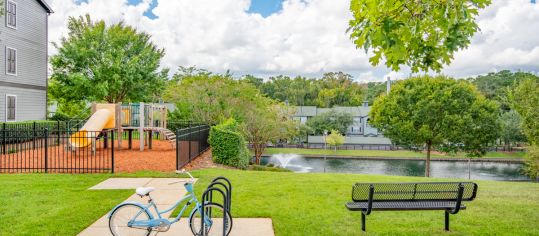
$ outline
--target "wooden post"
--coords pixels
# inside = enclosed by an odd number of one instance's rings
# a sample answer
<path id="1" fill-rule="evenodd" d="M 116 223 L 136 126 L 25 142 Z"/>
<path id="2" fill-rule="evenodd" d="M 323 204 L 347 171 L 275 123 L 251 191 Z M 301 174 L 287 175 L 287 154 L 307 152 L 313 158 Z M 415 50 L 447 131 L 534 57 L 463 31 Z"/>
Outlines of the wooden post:
<path id="1" fill-rule="evenodd" d="M 116 104 L 115 115 L 116 126 L 118 138 L 117 137 L 118 147 L 116 147 L 120 150 L 122 146 L 123 135 L 122 120 L 122 103 L 120 102 Z M 112 132 L 113 134 L 115 133 L 113 132 Z"/>
<path id="2" fill-rule="evenodd" d="M 139 104 L 139 141 L 140 151 L 144 151 L 144 146 L 145 142 L 144 135 L 144 122 L 145 124 L 144 115 L 144 104 L 145 103 L 141 102 Z"/>

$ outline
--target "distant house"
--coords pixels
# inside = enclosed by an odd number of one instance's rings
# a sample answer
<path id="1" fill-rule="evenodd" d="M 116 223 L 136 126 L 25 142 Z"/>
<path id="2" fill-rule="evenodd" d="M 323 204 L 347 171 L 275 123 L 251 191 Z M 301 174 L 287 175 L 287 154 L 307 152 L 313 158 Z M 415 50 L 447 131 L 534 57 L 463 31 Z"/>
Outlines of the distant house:
<path id="1" fill-rule="evenodd" d="M 44 0 L 4 0 L 4 16 L 0 18 L 0 40 L 3 63 L 0 63 L 0 114 L 0 121 L 5 122 L 46 119 L 47 98 L 48 32 L 48 15 L 53 12 Z"/>
<path id="2" fill-rule="evenodd" d="M 368 104 L 368 102 L 364 102 L 362 106 L 352 107 L 345 107 L 323 108 L 318 108 L 315 106 L 297 106 L 295 115 L 293 119 L 298 121 L 302 124 L 304 124 L 313 117 L 333 110 L 339 112 L 345 112 L 351 114 L 353 118 L 353 123 L 348 129 L 346 135 L 351 136 L 379 136 L 380 134 L 377 129 L 373 127 L 368 124 L 369 117 L 369 113 L 371 108 Z"/>
<path id="3" fill-rule="evenodd" d="M 313 117 L 324 113 L 333 111 L 344 112 L 351 114 L 353 118 L 353 122 L 347 130 L 344 148 L 347 149 L 354 149 L 358 146 L 365 149 L 391 149 L 392 145 L 391 141 L 383 136 L 377 129 L 368 124 L 369 118 L 369 113 L 371 109 L 367 102 L 364 102 L 362 106 L 352 107 L 318 108 L 314 106 L 297 106 L 295 115 L 294 115 L 293 119 L 298 121 L 302 124 L 304 124 Z M 324 148 L 324 136 L 307 136 L 308 147 L 313 148 Z"/>

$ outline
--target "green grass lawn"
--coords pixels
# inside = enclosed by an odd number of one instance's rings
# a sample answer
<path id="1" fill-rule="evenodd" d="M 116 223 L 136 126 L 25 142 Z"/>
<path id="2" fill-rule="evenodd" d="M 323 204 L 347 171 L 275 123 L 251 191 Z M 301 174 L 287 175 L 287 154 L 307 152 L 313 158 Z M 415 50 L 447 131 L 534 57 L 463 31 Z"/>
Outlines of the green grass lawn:
<path id="1" fill-rule="evenodd" d="M 426 158 L 426 153 L 403 150 L 392 151 L 380 150 L 338 150 L 335 152 L 334 150 L 314 149 L 292 148 L 268 148 L 265 150 L 265 154 L 291 154 L 314 155 L 329 155 L 342 156 L 375 157 L 394 157 L 417 158 Z M 483 158 L 523 158 L 525 154 L 524 152 L 488 152 Z M 453 156 L 442 154 L 435 153 L 437 154 L 432 154 L 432 157 L 445 158 L 454 157 L 458 157 L 465 158 L 465 154 L 461 153 Z"/>
<path id="2" fill-rule="evenodd" d="M 417 177 L 384 176 L 349 174 L 303 174 L 280 172 L 246 171 L 215 169 L 207 169 L 192 172 L 200 180 L 195 186 L 199 196 L 212 178 L 222 175 L 230 178 L 234 187 L 233 194 L 232 211 L 233 217 L 272 217 L 276 235 L 360 235 L 360 213 L 347 211 L 343 204 L 350 200 L 351 186 L 356 182 L 417 181 L 441 181 L 445 179 L 429 179 Z M 0 175 L 1 190 L 0 199 L 0 235 L 75 235 L 106 213 L 114 206 L 133 193 L 133 190 L 107 190 L 91 191 L 86 189 L 113 175 L 100 174 L 82 175 L 28 174 L 24 175 Z M 468 209 L 451 216 L 451 233 L 443 232 L 443 211 L 373 212 L 367 219 L 367 235 L 432 235 L 437 234 L 460 235 L 539 235 L 539 184 L 486 181 L 477 181 L 479 188 L 477 200 L 467 204 Z M 131 176 L 174 176 L 173 174 L 147 173 L 136 173 Z"/>

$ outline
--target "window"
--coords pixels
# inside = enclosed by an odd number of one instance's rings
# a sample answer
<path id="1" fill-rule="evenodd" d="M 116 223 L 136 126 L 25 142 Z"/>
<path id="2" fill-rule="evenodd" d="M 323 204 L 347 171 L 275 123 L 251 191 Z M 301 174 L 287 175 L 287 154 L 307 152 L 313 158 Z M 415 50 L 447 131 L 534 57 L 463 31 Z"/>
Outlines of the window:
<path id="1" fill-rule="evenodd" d="M 17 97 L 14 95 L 6 95 L 6 121 L 15 121 L 16 119 L 16 103 Z"/>
<path id="2" fill-rule="evenodd" d="M 6 21 L 7 27 L 14 28 L 14 30 L 17 26 L 17 5 L 15 2 L 11 1 L 7 1 L 6 12 Z"/>
<path id="3" fill-rule="evenodd" d="M 6 47 L 6 74 L 11 75 L 17 75 L 17 50 L 13 48 Z"/>

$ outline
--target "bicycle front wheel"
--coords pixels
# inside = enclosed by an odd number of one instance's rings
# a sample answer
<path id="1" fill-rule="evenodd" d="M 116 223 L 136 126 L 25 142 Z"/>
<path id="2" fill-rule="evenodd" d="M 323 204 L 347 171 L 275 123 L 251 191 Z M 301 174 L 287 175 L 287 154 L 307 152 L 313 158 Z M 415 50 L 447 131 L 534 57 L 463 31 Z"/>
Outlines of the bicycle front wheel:
<path id="1" fill-rule="evenodd" d="M 111 232 L 114 236 L 148 236 L 151 232 L 151 228 L 147 227 L 131 227 L 130 222 L 139 221 L 146 221 L 150 219 L 150 216 L 147 211 L 143 208 L 137 205 L 133 204 L 126 204 L 115 209 L 111 214 L 109 221 L 109 228 Z"/>
<path id="2" fill-rule="evenodd" d="M 193 235 L 216 236 L 223 236 L 223 228 L 228 236 L 232 228 L 232 218 L 229 213 L 230 212 L 225 212 L 223 206 L 219 204 L 215 203 L 211 203 L 204 206 L 205 210 L 204 218 L 206 219 L 206 223 L 204 233 L 201 229 L 201 217 L 200 212 L 198 207 L 190 216 L 189 221 L 190 227 Z M 224 215 L 226 215 L 226 222 L 224 225 Z"/>

